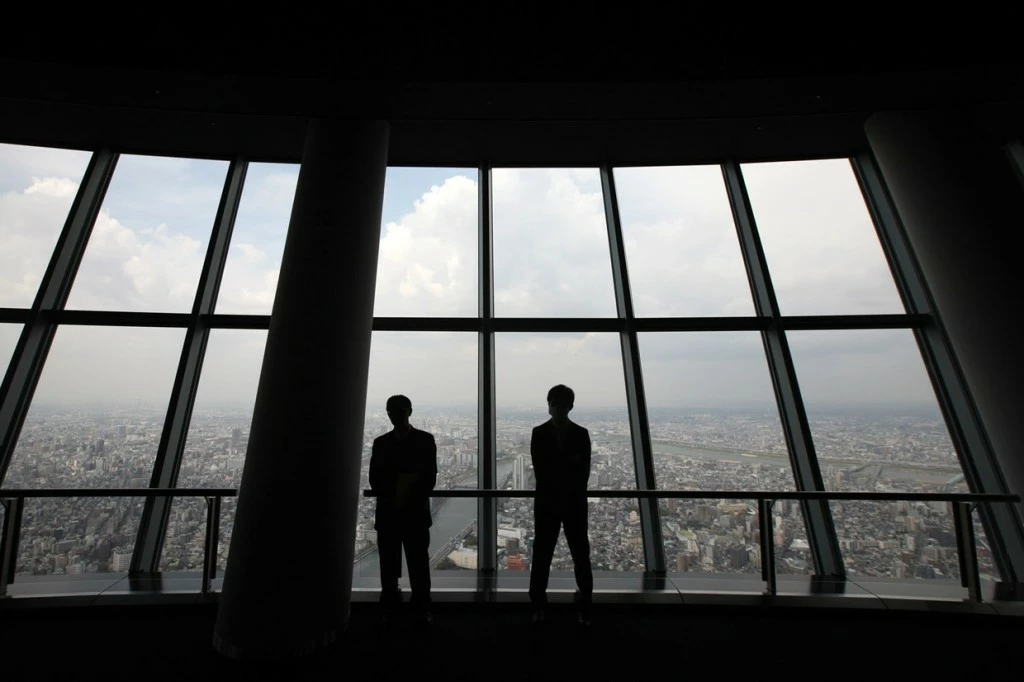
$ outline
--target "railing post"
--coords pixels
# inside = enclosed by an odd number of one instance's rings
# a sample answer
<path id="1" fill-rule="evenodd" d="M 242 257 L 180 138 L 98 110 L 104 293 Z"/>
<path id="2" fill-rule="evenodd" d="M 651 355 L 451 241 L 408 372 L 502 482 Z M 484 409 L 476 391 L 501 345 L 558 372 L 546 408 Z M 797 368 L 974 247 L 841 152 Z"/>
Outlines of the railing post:
<path id="1" fill-rule="evenodd" d="M 221 498 L 219 495 L 206 497 L 207 507 L 207 520 L 204 553 L 204 560 L 202 584 L 202 593 L 209 593 L 212 579 L 216 577 L 218 536 Z"/>
<path id="2" fill-rule="evenodd" d="M 13 582 L 16 566 L 22 511 L 24 499 L 20 497 L 13 497 L 0 500 L 5 508 L 5 515 L 2 538 L 0 542 L 0 598 L 7 597 L 7 586 Z"/>
<path id="3" fill-rule="evenodd" d="M 761 554 L 761 563 L 762 577 L 767 585 L 767 594 L 774 596 L 777 592 L 777 585 L 774 552 L 772 511 L 774 500 L 763 498 L 758 498 L 758 508 Z"/>
<path id="4" fill-rule="evenodd" d="M 969 599 L 976 602 L 983 602 L 982 597 L 972 516 L 973 502 L 952 501 L 955 534 L 957 543 L 962 587 L 967 588 Z"/>

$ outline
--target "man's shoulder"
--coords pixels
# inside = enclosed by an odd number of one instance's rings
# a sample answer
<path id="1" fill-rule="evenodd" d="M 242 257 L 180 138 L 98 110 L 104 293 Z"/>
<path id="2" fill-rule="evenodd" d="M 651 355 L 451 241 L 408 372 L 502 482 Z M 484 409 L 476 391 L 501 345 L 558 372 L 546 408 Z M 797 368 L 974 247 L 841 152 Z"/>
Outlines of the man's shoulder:
<path id="1" fill-rule="evenodd" d="M 589 435 L 588 429 L 585 427 L 575 422 L 571 422 L 572 426 L 581 434 L 585 435 Z"/>
<path id="2" fill-rule="evenodd" d="M 376 445 L 385 443 L 391 435 L 391 431 L 386 433 L 382 434 L 374 439 L 373 443 L 376 447 Z"/>
<path id="3" fill-rule="evenodd" d="M 416 436 L 418 438 L 424 441 L 432 442 L 435 440 L 434 436 L 431 432 L 420 429 L 413 427 L 413 432 Z"/>

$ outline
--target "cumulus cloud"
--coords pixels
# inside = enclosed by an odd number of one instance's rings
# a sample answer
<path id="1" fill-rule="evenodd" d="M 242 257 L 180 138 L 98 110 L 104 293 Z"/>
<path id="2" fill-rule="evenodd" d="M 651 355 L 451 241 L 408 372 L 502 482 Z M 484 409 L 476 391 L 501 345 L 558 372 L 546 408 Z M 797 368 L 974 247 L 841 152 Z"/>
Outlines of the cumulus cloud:
<path id="1" fill-rule="evenodd" d="M 132 157 L 120 161 L 72 290 L 70 309 L 184 312 L 191 309 L 226 168 L 226 163 Z M 902 310 L 848 165 L 839 161 L 744 166 L 752 201 L 784 314 L 840 314 L 894 312 Z M 599 176 L 595 169 L 495 169 L 492 174 L 495 302 L 498 317 L 612 317 L 615 310 L 606 222 Z M 753 306 L 720 170 L 713 167 L 615 170 L 628 270 L 636 313 L 641 316 L 721 316 L 753 314 Z M 379 316 L 476 316 L 478 306 L 478 184 L 472 171 L 389 169 L 378 264 L 375 314 Z M 0 306 L 30 306 L 89 157 L 79 153 L 35 155 L 0 147 Z M 759 335 L 736 333 L 642 334 L 640 344 L 649 404 L 733 404 L 772 400 Z M 579 406 L 626 408 L 621 353 L 617 334 L 500 334 L 496 340 L 497 393 L 502 410 L 536 407 L 551 384 L 562 382 L 577 388 Z M 271 311 L 298 172 L 297 164 L 252 164 L 247 176 L 216 309 L 218 313 L 267 314 Z M 180 337 L 107 329 L 108 337 L 62 328 L 45 376 L 76 376 L 52 394 L 91 396 L 145 395 L 163 401 L 180 352 Z M 416 393 L 418 403 L 476 403 L 478 341 L 475 334 L 374 333 L 369 400 L 380 402 L 394 392 Z M 832 331 L 824 338 L 792 343 L 802 383 L 814 399 L 894 400 L 927 397 L 927 383 L 905 371 L 916 352 L 891 353 L 892 337 L 883 334 L 849 345 L 856 335 Z M 263 331 L 242 339 L 217 331 L 228 350 L 217 361 L 214 340 L 203 372 L 211 400 L 250 399 L 262 359 Z M 154 376 L 134 387 L 100 378 L 122 360 L 136 377 Z M 873 385 L 855 371 L 835 373 L 860 361 L 882 369 Z M 19 326 L 4 327 L 5 338 L 16 339 Z M 88 359 L 112 352 L 110 362 Z"/>
<path id="2" fill-rule="evenodd" d="M 382 228 L 378 260 L 375 309 L 376 316 L 475 316 L 477 309 L 478 276 L 477 267 L 477 182 L 464 175 L 452 175 L 440 184 L 429 187 L 399 219 L 386 223 Z"/>
<path id="3" fill-rule="evenodd" d="M 46 178 L 33 178 L 32 184 L 23 192 L 27 195 L 38 194 L 58 198 L 73 198 L 78 188 L 78 182 L 68 178 L 61 178 L 50 177 Z"/>
<path id="4" fill-rule="evenodd" d="M 23 180 L 20 186 L 0 187 L 0 307 L 27 307 L 32 304 L 51 257 L 58 237 L 63 228 L 81 175 L 75 178 L 59 177 L 33 177 Z M 6 160 L 0 154 L 0 166 Z"/>
<path id="5" fill-rule="evenodd" d="M 493 234 L 495 297 L 495 314 L 500 317 L 613 317 L 616 313 L 606 224 L 598 173 L 592 169 L 495 169 L 493 173 Z"/>

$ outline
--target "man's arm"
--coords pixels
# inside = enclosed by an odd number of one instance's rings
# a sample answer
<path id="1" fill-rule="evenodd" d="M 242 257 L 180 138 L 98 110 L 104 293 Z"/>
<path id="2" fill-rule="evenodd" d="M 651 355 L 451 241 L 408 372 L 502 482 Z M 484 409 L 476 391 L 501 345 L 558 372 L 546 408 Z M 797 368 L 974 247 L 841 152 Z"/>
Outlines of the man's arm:
<path id="1" fill-rule="evenodd" d="M 379 495 L 382 482 L 382 477 L 381 466 L 378 454 L 379 453 L 378 440 L 374 440 L 372 447 L 368 476 L 370 488 Z"/>
<path id="2" fill-rule="evenodd" d="M 438 470 L 437 461 L 437 452 L 436 441 L 433 435 L 428 433 L 426 436 L 428 443 L 425 448 L 425 452 L 427 464 L 423 473 L 422 478 L 423 494 L 428 497 L 431 491 L 435 488 Z"/>
<path id="3" fill-rule="evenodd" d="M 546 477 L 547 473 L 543 440 L 538 427 L 534 427 L 531 437 L 530 449 L 531 461 L 533 468 L 535 483 L 535 487 L 539 487 L 542 480 L 547 481 Z"/>
<path id="4" fill-rule="evenodd" d="M 591 460 L 592 448 L 588 430 L 581 427 L 583 432 L 583 439 L 584 443 L 582 447 L 581 458 L 581 477 L 582 475 L 581 489 L 586 490 L 588 486 L 589 478 L 591 467 Z"/>

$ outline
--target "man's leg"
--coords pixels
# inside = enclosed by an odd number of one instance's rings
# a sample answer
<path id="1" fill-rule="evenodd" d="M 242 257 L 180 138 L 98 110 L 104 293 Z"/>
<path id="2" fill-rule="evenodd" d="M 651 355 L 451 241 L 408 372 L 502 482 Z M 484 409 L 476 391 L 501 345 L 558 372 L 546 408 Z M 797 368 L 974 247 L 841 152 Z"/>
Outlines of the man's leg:
<path id="1" fill-rule="evenodd" d="M 564 527 L 566 538 L 574 564 L 574 573 L 578 589 L 577 606 L 582 622 L 589 622 L 592 601 L 593 587 L 593 576 L 590 555 L 590 546 L 588 534 L 588 511 L 585 499 L 581 503 L 573 505 L 565 516 Z"/>
<path id="2" fill-rule="evenodd" d="M 384 617 L 388 618 L 393 614 L 401 600 L 398 580 L 401 575 L 401 556 L 402 548 L 401 537 L 396 531 L 378 531 L 377 538 L 381 586 L 380 603 L 385 606 Z"/>
<path id="3" fill-rule="evenodd" d="M 429 544 L 430 538 L 429 528 L 423 527 L 414 527 L 406 530 L 403 537 L 412 595 L 411 603 L 420 615 L 429 618 L 431 599 L 431 588 Z"/>
<path id="4" fill-rule="evenodd" d="M 550 567 L 561 524 L 560 516 L 557 509 L 551 506 L 535 500 L 535 523 L 534 540 L 530 570 L 529 595 L 536 615 L 542 612 L 547 603 L 546 594 L 549 579 Z"/>

